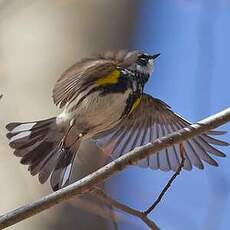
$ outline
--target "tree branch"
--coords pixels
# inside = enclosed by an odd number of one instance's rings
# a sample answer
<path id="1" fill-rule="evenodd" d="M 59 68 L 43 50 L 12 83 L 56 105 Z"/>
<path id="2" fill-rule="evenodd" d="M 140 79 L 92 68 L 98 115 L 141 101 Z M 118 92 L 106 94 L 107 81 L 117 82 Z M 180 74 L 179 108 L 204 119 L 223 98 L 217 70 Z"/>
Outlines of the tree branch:
<path id="1" fill-rule="evenodd" d="M 158 152 L 167 147 L 171 145 L 180 143 L 190 138 L 208 131 L 226 123 L 230 121 L 230 108 L 227 109 L 203 120 L 198 123 L 192 125 L 171 134 L 166 137 L 159 138 L 153 142 L 137 148 L 122 156 L 93 173 L 78 181 L 58 191 L 44 197 L 38 200 L 31 204 L 24 205 L 5 214 L 0 217 L 0 229 L 3 229 L 21 221 L 43 211 L 77 195 L 89 192 L 98 184 L 102 182 L 117 172 L 138 161 L 145 158 L 150 155 Z"/>
<path id="2" fill-rule="evenodd" d="M 153 221 L 149 219 L 146 214 L 136 209 L 130 207 L 122 203 L 115 200 L 106 194 L 103 190 L 99 188 L 95 188 L 93 192 L 97 197 L 99 199 L 105 202 L 106 203 L 111 205 L 116 208 L 133 216 L 135 216 L 141 219 L 150 229 L 157 230 L 159 229 Z"/>
<path id="3" fill-rule="evenodd" d="M 135 216 L 141 219 L 150 229 L 157 230 L 159 229 L 155 223 L 150 219 L 149 220 L 148 216 L 155 208 L 158 205 L 165 194 L 170 187 L 173 182 L 180 173 L 182 170 L 185 162 L 184 147 L 182 143 L 180 145 L 180 153 L 181 161 L 178 168 L 171 178 L 170 178 L 168 182 L 156 200 L 146 211 L 142 212 L 128 206 L 123 203 L 119 202 L 115 200 L 109 196 L 101 189 L 97 187 L 93 190 L 93 195 L 94 193 L 97 197 L 99 199 L 115 208 L 127 213 L 133 216 Z"/>

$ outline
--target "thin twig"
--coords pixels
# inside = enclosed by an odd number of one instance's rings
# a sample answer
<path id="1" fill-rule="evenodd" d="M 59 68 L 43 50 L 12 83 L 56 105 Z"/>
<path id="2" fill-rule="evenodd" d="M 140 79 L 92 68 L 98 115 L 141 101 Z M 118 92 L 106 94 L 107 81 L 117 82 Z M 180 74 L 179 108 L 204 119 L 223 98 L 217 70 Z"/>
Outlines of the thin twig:
<path id="1" fill-rule="evenodd" d="M 68 186 L 42 198 L 30 204 L 25 205 L 10 211 L 4 214 L 0 218 L 0 229 L 3 229 L 39 213 L 56 205 L 64 201 L 72 198 L 77 195 L 84 194 L 92 190 L 95 186 L 104 181 L 110 177 L 117 172 L 122 170 L 130 165 L 134 164 L 134 163 L 160 151 L 174 144 L 178 144 L 191 138 L 213 129 L 230 121 L 230 108 L 227 109 L 208 118 L 171 134 L 166 137 L 159 138 L 153 142 L 137 148 L 122 156 L 93 173 L 78 181 Z"/>
<path id="2" fill-rule="evenodd" d="M 151 220 L 142 212 L 136 209 L 130 207 L 122 203 L 115 200 L 106 194 L 103 190 L 99 188 L 94 188 L 96 189 L 92 192 L 97 196 L 97 198 L 111 205 L 116 208 L 133 216 L 135 216 L 141 219 L 150 229 L 157 230 L 158 228 L 155 223 Z"/>
<path id="3" fill-rule="evenodd" d="M 149 215 L 160 202 L 163 197 L 167 191 L 170 187 L 173 182 L 176 178 L 181 172 L 183 167 L 184 167 L 185 158 L 184 155 L 184 149 L 183 144 L 180 144 L 180 151 L 181 161 L 179 165 L 179 166 L 176 171 L 170 179 L 156 200 L 147 210 L 143 212 L 146 216 Z"/>

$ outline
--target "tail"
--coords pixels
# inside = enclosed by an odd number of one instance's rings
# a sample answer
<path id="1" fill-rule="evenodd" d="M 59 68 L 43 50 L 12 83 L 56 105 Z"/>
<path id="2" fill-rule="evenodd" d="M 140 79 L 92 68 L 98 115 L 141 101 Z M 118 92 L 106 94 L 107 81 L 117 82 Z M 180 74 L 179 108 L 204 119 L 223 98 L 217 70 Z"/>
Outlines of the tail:
<path id="1" fill-rule="evenodd" d="M 51 175 L 50 183 L 54 191 L 55 191 L 66 185 L 68 182 L 71 171 L 73 161 L 79 146 L 79 143 L 73 144 L 75 145 L 69 148 L 64 146 L 62 140 L 66 134 L 66 130 L 61 129 L 57 126 L 56 121 L 56 117 L 53 118 L 39 121 L 20 123 L 9 123 L 6 127 L 8 131 L 7 136 L 9 140 L 9 145 L 15 150 L 14 155 L 21 158 L 21 164 L 29 165 L 28 169 L 33 177 L 37 173 L 40 183 L 45 183 Z"/>

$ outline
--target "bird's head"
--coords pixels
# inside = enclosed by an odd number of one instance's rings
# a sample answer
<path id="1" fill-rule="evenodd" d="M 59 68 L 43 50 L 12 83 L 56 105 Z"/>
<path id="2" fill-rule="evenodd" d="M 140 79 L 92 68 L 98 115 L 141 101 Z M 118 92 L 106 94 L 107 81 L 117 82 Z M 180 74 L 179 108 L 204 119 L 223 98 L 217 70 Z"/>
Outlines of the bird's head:
<path id="1" fill-rule="evenodd" d="M 161 54 L 159 53 L 152 55 L 146 53 L 138 52 L 135 62 L 132 63 L 132 65 L 130 65 L 129 69 L 133 71 L 140 77 L 143 82 L 144 85 L 148 80 L 152 72 L 154 67 L 154 63 L 156 59 L 156 58 Z"/>
<path id="2" fill-rule="evenodd" d="M 135 63 L 135 67 L 137 71 L 141 73 L 148 74 L 150 75 L 152 73 L 154 65 L 155 59 L 161 54 L 159 53 L 152 55 L 145 53 L 139 53 L 137 57 L 137 59 Z"/>
<path id="3" fill-rule="evenodd" d="M 140 78 L 141 82 L 143 82 L 143 85 L 148 81 L 149 77 L 153 71 L 156 58 L 161 54 L 159 53 L 153 55 L 136 50 L 130 51 L 124 50 L 120 50 L 116 52 L 110 51 L 108 51 L 98 56 L 103 59 L 115 61 L 116 64 L 121 67 L 126 68 L 134 73 L 135 73 L 136 76 Z"/>

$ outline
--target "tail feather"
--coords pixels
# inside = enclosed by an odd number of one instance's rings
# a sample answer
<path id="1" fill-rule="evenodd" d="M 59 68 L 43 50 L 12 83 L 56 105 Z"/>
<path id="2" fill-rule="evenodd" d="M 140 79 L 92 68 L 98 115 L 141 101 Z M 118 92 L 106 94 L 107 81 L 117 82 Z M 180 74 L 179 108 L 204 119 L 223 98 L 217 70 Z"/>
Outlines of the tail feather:
<path id="1" fill-rule="evenodd" d="M 60 158 L 57 165 L 56 165 L 54 173 L 52 174 L 50 182 L 53 189 L 56 190 L 64 185 L 67 181 L 69 177 L 67 174 L 71 172 L 70 171 L 72 167 L 72 161 L 73 155 L 69 152 L 65 153 L 67 154 L 62 154 L 59 156 Z M 65 173 L 68 178 L 65 178 L 65 176 L 64 178 Z"/>
<path id="2" fill-rule="evenodd" d="M 56 149 L 40 162 L 37 168 L 40 172 L 38 177 L 40 182 L 41 183 L 43 184 L 48 179 L 52 172 L 56 167 L 56 166 L 60 159 L 60 156 L 64 154 L 63 153 L 61 150 L 57 151 L 56 150 Z M 52 187 L 55 191 L 56 190 L 58 189 L 54 189 L 53 185 Z M 59 180 L 61 179 L 59 178 L 58 178 Z M 55 152 L 54 154 L 52 153 Z M 36 169 L 35 167 L 34 170 Z"/>
<path id="3" fill-rule="evenodd" d="M 80 143 L 80 141 L 77 141 L 75 145 L 74 145 L 69 149 L 66 150 L 65 154 L 61 154 L 59 157 L 59 160 L 51 177 L 51 178 L 50 182 L 52 187 L 55 191 L 62 187 L 67 183 L 69 182 L 69 178 L 71 173 L 72 167 L 74 160 L 75 156 L 76 150 L 78 150 Z"/>
<path id="4" fill-rule="evenodd" d="M 21 148 L 17 148 L 17 149 L 14 147 L 15 148 L 14 155 L 18 157 L 23 157 L 28 154 L 28 153 L 32 151 L 36 148 L 42 143 L 44 139 L 39 140 L 28 141 L 28 143 Z M 11 146 L 12 148 L 12 145 Z"/>
<path id="5" fill-rule="evenodd" d="M 9 144 L 12 148 L 19 149 L 24 148 L 46 137 L 50 131 L 53 125 L 56 118 L 52 118 L 45 120 L 32 122 L 24 123 L 19 123 L 17 122 L 13 123 L 9 123 L 6 127 L 9 132 L 7 135 L 10 141 Z"/>
<path id="6" fill-rule="evenodd" d="M 37 160 L 41 160 L 52 151 L 54 147 L 54 143 L 50 142 L 43 141 L 43 142 L 31 151 L 27 153 L 27 154 L 23 156 L 20 162 L 20 163 L 24 164 L 28 164 L 30 165 L 37 161 Z"/>
<path id="7" fill-rule="evenodd" d="M 9 132 L 7 136 L 9 140 L 9 145 L 15 149 L 14 153 L 16 157 L 21 157 L 21 163 L 24 164 L 29 165 L 28 169 L 33 176 L 37 174 L 39 179 L 40 183 L 45 183 L 51 175 L 51 185 L 54 190 L 56 190 L 64 186 L 68 181 L 73 161 L 76 153 L 78 149 L 79 144 L 73 148 L 68 148 L 63 145 L 62 141 L 65 131 L 58 129 L 56 122 L 56 117 L 50 119 L 38 121 L 23 123 L 13 122 L 15 123 L 9 123 L 6 127 Z"/>
<path id="8" fill-rule="evenodd" d="M 33 129 L 34 130 L 38 128 L 47 127 L 47 125 L 52 124 L 55 118 L 56 117 L 48 119 L 45 120 L 29 122 L 22 123 L 20 122 L 13 122 L 6 125 L 6 129 L 11 132 L 14 133 L 22 132 L 25 131 Z"/>
<path id="9" fill-rule="evenodd" d="M 39 173 L 39 175 L 44 167 L 45 169 L 47 162 L 51 161 L 49 162 L 51 163 L 52 161 L 53 163 L 52 158 L 56 158 L 59 155 L 57 150 L 55 149 L 48 154 L 44 156 L 43 156 L 36 160 L 30 165 L 28 169 L 33 176 Z M 55 166 L 56 162 L 55 162 L 51 165 L 54 170 Z M 38 180 L 42 183 L 46 182 L 42 180 L 43 181 Z M 50 174 L 46 176 L 48 176 L 52 173 L 48 173 Z M 44 171 L 43 172 L 44 174 Z"/>
<path id="10" fill-rule="evenodd" d="M 16 149 L 22 149 L 27 148 L 27 147 L 32 145 L 44 139 L 44 137 L 43 136 L 39 136 L 35 137 L 30 136 L 30 133 L 27 133 L 30 131 L 26 131 L 20 134 L 23 134 L 23 137 L 22 135 L 18 136 L 20 135 L 14 136 L 9 138 L 10 142 L 9 143 L 10 147 Z"/>

